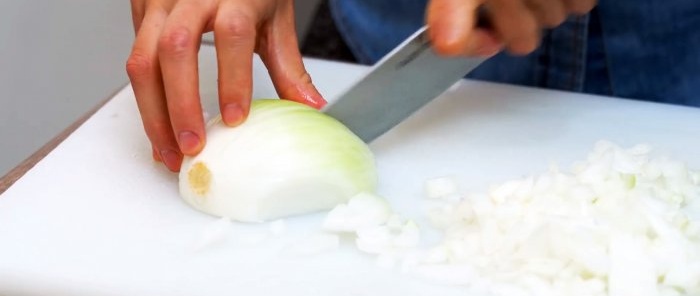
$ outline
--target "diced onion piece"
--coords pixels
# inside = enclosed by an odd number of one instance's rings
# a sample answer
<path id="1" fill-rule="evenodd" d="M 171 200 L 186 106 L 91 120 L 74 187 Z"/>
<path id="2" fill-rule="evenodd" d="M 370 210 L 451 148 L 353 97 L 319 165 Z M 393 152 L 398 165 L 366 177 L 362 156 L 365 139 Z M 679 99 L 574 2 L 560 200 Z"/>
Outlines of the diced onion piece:
<path id="1" fill-rule="evenodd" d="M 665 276 L 664 279 L 664 284 L 675 288 L 682 289 L 686 287 L 696 287 L 700 288 L 700 262 L 697 261 L 689 264 L 678 264 L 671 268 Z"/>
<path id="2" fill-rule="evenodd" d="M 404 225 L 404 220 L 400 215 L 396 214 L 392 214 L 388 219 L 386 223 L 386 226 L 390 228 L 392 230 L 400 230 Z"/>
<path id="3" fill-rule="evenodd" d="M 392 213 L 389 204 L 382 198 L 376 195 L 366 192 L 362 192 L 352 197 L 347 204 L 342 204 L 337 206 L 330 211 L 323 222 L 323 229 L 328 231 L 339 232 L 355 232 L 364 228 L 370 228 L 381 225 L 387 222 Z"/>
<path id="4" fill-rule="evenodd" d="M 438 177 L 425 181 L 425 189 L 426 197 L 432 199 L 438 199 L 447 198 L 457 194 L 458 190 L 457 183 L 454 177 Z"/>
<path id="5" fill-rule="evenodd" d="M 371 228 L 362 228 L 357 231 L 356 245 L 359 250 L 371 254 L 389 253 L 393 248 L 392 241 L 392 235 L 390 230 L 385 226 L 379 226 Z"/>
<path id="6" fill-rule="evenodd" d="M 411 221 L 407 221 L 405 225 L 401 229 L 400 233 L 394 237 L 392 243 L 394 247 L 403 248 L 410 248 L 418 246 L 420 242 L 420 230 L 415 222 Z"/>
<path id="7" fill-rule="evenodd" d="M 609 278 L 609 290 L 610 296 L 625 296 L 629 295 L 642 296 L 655 296 L 658 292 L 657 285 L 657 275 L 654 268 L 653 263 L 649 258 L 648 253 L 645 249 L 646 242 L 644 240 L 624 234 L 612 238 L 609 249 L 610 250 L 611 266 Z"/>

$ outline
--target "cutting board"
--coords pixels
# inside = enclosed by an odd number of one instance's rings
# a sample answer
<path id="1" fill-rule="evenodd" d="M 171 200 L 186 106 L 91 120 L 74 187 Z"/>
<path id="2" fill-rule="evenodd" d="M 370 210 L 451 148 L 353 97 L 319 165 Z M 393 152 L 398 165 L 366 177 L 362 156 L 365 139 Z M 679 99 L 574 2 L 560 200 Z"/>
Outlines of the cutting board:
<path id="1" fill-rule="evenodd" d="M 253 246 L 237 243 L 236 236 L 247 231 L 265 231 L 266 225 L 235 225 L 227 233 L 228 240 L 202 250 L 194 249 L 202 234 L 216 219 L 189 208 L 178 196 L 176 176 L 151 160 L 150 147 L 143 133 L 131 88 L 127 86 L 63 143 L 0 197 L 0 295 L 378 295 L 463 295 L 463 288 L 441 285 L 393 270 L 377 267 L 373 259 L 355 251 L 350 243 L 344 241 L 339 250 L 313 255 L 289 254 L 289 246 L 318 231 L 323 214 L 286 219 L 287 231 Z M 372 144 L 378 165 L 380 180 L 379 193 L 387 198 L 395 210 L 408 217 L 420 217 L 427 206 L 423 196 L 423 181 L 432 177 L 452 175 L 459 181 L 460 190 L 466 192 L 487 190 L 490 184 L 544 171 L 552 161 L 566 166 L 576 159 L 582 159 L 598 139 L 607 139 L 626 146 L 645 142 L 657 148 L 657 153 L 688 162 L 694 168 L 700 168 L 700 109 L 689 108 L 472 81 L 463 81 Z M 306 64 L 320 91 L 331 99 L 367 71 L 366 67 L 307 59 Z M 203 47 L 201 52 L 202 92 L 208 112 L 216 112 L 215 56 L 211 47 Z M 260 61 L 255 60 L 255 97 L 275 97 L 275 92 Z M 437 238 L 428 233 L 425 244 Z"/>

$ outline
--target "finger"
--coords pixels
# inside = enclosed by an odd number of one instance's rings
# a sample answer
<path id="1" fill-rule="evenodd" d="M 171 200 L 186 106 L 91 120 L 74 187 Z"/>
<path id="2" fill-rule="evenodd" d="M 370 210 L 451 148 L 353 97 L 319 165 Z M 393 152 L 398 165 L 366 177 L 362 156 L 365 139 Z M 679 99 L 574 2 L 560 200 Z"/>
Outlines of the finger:
<path id="1" fill-rule="evenodd" d="M 149 11 L 145 16 L 126 65 L 126 69 L 132 85 L 146 133 L 159 157 L 171 171 L 179 171 L 182 158 L 176 141 L 173 135 L 165 99 L 157 55 L 157 41 L 166 19 L 165 11 L 155 9 Z"/>
<path id="2" fill-rule="evenodd" d="M 256 29 L 259 17 L 251 10 L 243 9 L 238 5 L 222 5 L 217 13 L 216 20 L 214 24 L 215 44 L 217 53 L 219 101 L 223 122 L 230 126 L 236 126 L 244 121 L 248 113 L 252 92 L 252 60 L 256 42 Z"/>
<path id="3" fill-rule="evenodd" d="M 596 0 L 564 0 L 564 2 L 566 9 L 569 13 L 581 15 L 586 14 L 594 8 L 596 4 Z"/>
<path id="4" fill-rule="evenodd" d="M 559 0 L 527 0 L 525 3 L 528 8 L 534 15 L 539 25 L 545 28 L 553 28 L 558 26 L 565 21 L 567 15 L 566 8 L 563 2 Z"/>
<path id="5" fill-rule="evenodd" d="M 535 17 L 522 1 L 502 0 L 491 0 L 486 3 L 486 8 L 492 17 L 492 22 L 498 36 L 504 43 L 510 52 L 517 55 L 524 55 L 533 51 L 537 48 L 539 41 L 539 28 Z"/>
<path id="6" fill-rule="evenodd" d="M 279 6 L 273 18 L 269 20 L 262 33 L 266 35 L 261 44 L 259 50 L 262 59 L 269 71 L 276 90 L 282 99 L 299 102 L 315 108 L 320 109 L 328 103 L 314 86 L 310 75 L 305 69 L 299 48 L 296 35 L 292 1 L 286 1 L 284 5 Z"/>
<path id="7" fill-rule="evenodd" d="M 145 5 L 145 1 L 143 0 L 132 0 L 130 1 L 131 5 L 131 9 L 133 25 L 136 34 L 138 32 L 144 17 Z"/>
<path id="8" fill-rule="evenodd" d="M 204 26 L 210 17 L 210 8 L 207 1 L 188 1 L 174 7 L 166 23 L 158 43 L 158 54 L 161 67 L 170 120 L 175 135 L 181 151 L 186 155 L 195 155 L 203 148 L 205 140 L 205 134 L 198 85 L 198 50 Z"/>
<path id="9" fill-rule="evenodd" d="M 477 20 L 476 18 L 477 10 L 483 1 L 479 0 L 471 0 L 467 1 L 457 0 L 434 0 L 430 2 L 427 12 L 426 20 L 429 29 L 428 33 L 433 47 L 437 53 L 448 56 L 462 55 L 475 56 L 488 56 L 497 53 L 501 47 L 500 41 L 488 30 L 476 27 Z"/>
<path id="10" fill-rule="evenodd" d="M 492 55 L 499 51 L 501 47 L 500 41 L 490 31 L 479 28 L 476 28 L 477 19 L 476 18 L 478 8 L 482 4 L 483 0 L 434 0 L 430 2 L 427 10 L 426 21 L 428 25 L 428 33 L 435 51 L 440 54 L 449 56 L 462 55 Z"/>

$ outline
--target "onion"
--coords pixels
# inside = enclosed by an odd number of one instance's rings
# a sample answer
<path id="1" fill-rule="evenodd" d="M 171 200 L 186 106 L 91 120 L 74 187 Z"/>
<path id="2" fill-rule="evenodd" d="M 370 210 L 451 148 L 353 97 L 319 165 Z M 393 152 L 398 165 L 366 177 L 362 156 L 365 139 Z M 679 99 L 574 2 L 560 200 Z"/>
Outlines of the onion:
<path id="1" fill-rule="evenodd" d="M 338 121 L 308 106 L 286 100 L 255 100 L 252 104 L 249 118 L 236 128 L 225 127 L 220 116 L 209 123 L 207 130 L 208 141 L 203 151 L 194 157 L 185 157 L 181 168 L 179 185 L 181 196 L 192 207 L 209 214 L 246 222 L 261 222 L 299 214 L 330 209 L 360 192 L 373 192 L 376 186 L 377 174 L 372 153 L 366 144 Z"/>
<path id="2" fill-rule="evenodd" d="M 652 158 L 650 147 L 643 144 L 626 150 L 609 142 L 599 142 L 585 161 L 577 163 L 570 173 L 560 171 L 555 165 L 543 174 L 505 182 L 491 187 L 488 194 L 471 194 L 458 203 L 445 203 L 427 212 L 435 226 L 444 232 L 444 240 L 423 254 L 421 262 L 412 268 L 414 273 L 483 291 L 484 295 L 515 295 L 694 296 L 700 294 L 700 179 L 697 172 L 689 170 L 683 163 L 665 158 Z"/>
<path id="3" fill-rule="evenodd" d="M 457 183 L 454 177 L 439 177 L 437 178 L 430 179 L 425 182 L 425 188 L 426 196 L 431 199 L 449 198 L 454 195 L 458 193 Z"/>
<path id="4" fill-rule="evenodd" d="M 347 204 L 341 204 L 332 209 L 326 217 L 323 223 L 323 229 L 328 231 L 341 232 L 355 232 L 366 228 L 370 228 L 385 224 L 388 221 L 392 214 L 390 206 L 382 197 L 366 192 L 361 192 L 350 199 Z"/>

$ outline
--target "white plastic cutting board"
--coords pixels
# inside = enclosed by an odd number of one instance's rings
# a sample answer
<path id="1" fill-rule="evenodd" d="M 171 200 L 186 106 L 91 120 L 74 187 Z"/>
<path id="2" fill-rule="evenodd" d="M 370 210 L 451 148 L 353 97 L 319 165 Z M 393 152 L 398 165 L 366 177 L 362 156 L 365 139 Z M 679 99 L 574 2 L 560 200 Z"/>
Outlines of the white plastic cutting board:
<path id="1" fill-rule="evenodd" d="M 237 224 L 226 243 L 196 253 L 193 248 L 205 228 L 216 220 L 191 209 L 179 199 L 176 187 L 177 177 L 151 161 L 150 148 L 144 136 L 131 90 L 128 86 L 55 150 L 0 197 L 0 295 L 372 295 L 464 295 L 462 288 L 441 286 L 391 270 L 378 268 L 372 259 L 356 252 L 347 244 L 337 251 L 313 256 L 290 255 L 288 245 L 319 229 L 321 214 L 287 220 L 288 230 L 281 237 L 270 239 L 254 247 L 237 245 L 235 238 L 243 226 Z M 663 154 L 688 162 L 694 168 L 700 168 L 700 109 L 688 108 L 468 81 L 464 81 L 371 145 L 380 169 L 380 191 L 398 211 L 416 218 L 426 206 L 422 198 L 422 181 L 435 176 L 453 175 L 459 180 L 462 190 L 485 190 L 491 183 L 543 171 L 552 160 L 565 165 L 584 157 L 598 139 L 608 139 L 624 145 L 648 142 Z M 331 99 L 367 71 L 364 67 L 308 59 L 307 67 L 322 93 Z M 216 105 L 214 59 L 211 47 L 202 48 L 203 93 L 209 110 Z M 260 62 L 255 61 L 255 97 L 274 97 L 275 93 Z"/>

